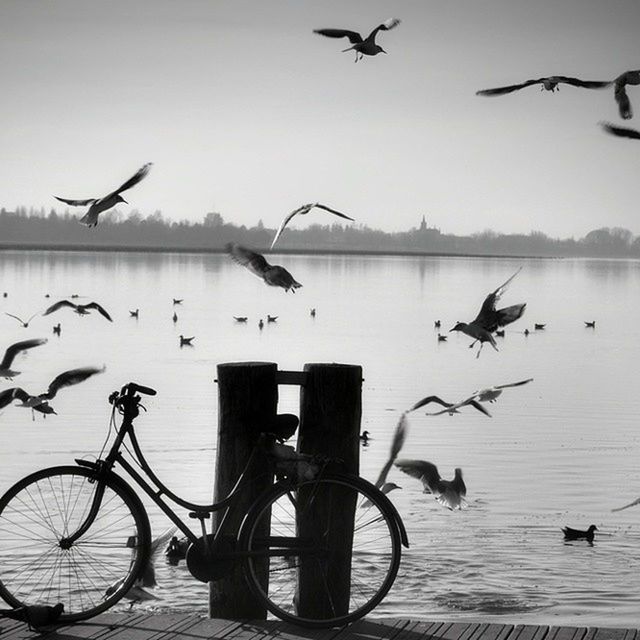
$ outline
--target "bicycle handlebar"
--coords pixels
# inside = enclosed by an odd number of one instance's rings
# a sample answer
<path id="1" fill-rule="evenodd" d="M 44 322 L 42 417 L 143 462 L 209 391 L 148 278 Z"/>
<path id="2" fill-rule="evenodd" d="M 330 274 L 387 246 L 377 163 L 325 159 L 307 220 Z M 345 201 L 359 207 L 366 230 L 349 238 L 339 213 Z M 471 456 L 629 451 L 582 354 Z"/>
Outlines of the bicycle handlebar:
<path id="1" fill-rule="evenodd" d="M 140 393 L 153 396 L 157 394 L 156 390 L 152 388 L 148 387 L 131 382 L 123 387 L 122 393 L 124 394 L 126 389 L 127 395 L 133 395 L 136 393 Z"/>

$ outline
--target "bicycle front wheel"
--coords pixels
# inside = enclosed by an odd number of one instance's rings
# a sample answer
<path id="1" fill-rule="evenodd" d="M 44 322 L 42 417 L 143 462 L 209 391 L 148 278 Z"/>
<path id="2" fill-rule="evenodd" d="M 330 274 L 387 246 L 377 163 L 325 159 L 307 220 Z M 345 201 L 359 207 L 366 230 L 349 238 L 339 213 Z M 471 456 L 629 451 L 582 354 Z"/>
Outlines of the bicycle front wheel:
<path id="1" fill-rule="evenodd" d="M 319 479 L 302 482 L 294 487 L 278 484 L 255 503 L 246 516 L 239 537 L 240 550 L 248 555 L 244 560 L 245 575 L 252 590 L 271 613 L 284 620 L 303 626 L 318 628 L 342 626 L 359 619 L 379 604 L 391 587 L 398 571 L 401 554 L 401 540 L 396 516 L 386 497 L 370 483 L 358 477 L 338 474 L 326 474 Z"/>
<path id="2" fill-rule="evenodd" d="M 78 529 L 89 513 L 98 483 L 95 471 L 80 466 L 60 466 L 39 471 L 19 481 L 0 498 L 0 596 L 12 607 L 34 604 L 54 605 L 60 601 L 66 609 L 60 619 L 70 621 L 82 620 L 104 612 L 127 593 L 150 554 L 150 529 L 147 515 L 135 493 L 118 476 L 110 475 L 104 480 L 105 490 L 98 514 L 86 533 L 70 546 L 63 541 Z"/>

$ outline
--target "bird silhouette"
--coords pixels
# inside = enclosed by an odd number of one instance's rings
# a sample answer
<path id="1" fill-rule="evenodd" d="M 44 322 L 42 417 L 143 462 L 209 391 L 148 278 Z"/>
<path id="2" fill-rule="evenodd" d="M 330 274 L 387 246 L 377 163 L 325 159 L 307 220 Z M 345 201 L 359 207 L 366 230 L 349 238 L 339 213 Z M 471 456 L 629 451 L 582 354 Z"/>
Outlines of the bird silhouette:
<path id="1" fill-rule="evenodd" d="M 600 123 L 602 127 L 607 133 L 620 137 L 624 137 L 632 139 L 640 139 L 640 131 L 631 128 L 615 126 L 615 125 L 608 123 L 604 122 Z"/>
<path id="2" fill-rule="evenodd" d="M 455 468 L 454 479 L 450 481 L 442 479 L 435 464 L 428 461 L 401 459 L 394 462 L 395 466 L 405 473 L 422 481 L 425 493 L 432 493 L 438 502 L 449 509 L 461 509 L 465 506 L 466 486 L 462 477 L 462 472 L 461 468 Z"/>
<path id="3" fill-rule="evenodd" d="M 147 590 L 150 588 L 155 588 L 157 584 L 155 566 L 155 562 L 161 551 L 175 534 L 176 528 L 174 527 L 165 532 L 151 542 L 150 555 L 148 561 L 141 569 L 137 578 L 130 589 L 125 593 L 123 597 L 131 601 L 131 607 L 137 602 L 160 599 L 156 595 Z M 110 596 L 116 589 L 120 587 L 125 577 L 107 588 L 105 592 L 105 597 Z"/>
<path id="4" fill-rule="evenodd" d="M 441 326 L 441 322 L 440 320 L 436 320 L 434 323 L 434 328 L 439 329 Z"/>
<path id="5" fill-rule="evenodd" d="M 135 309 L 134 311 L 129 311 L 131 317 L 138 319 L 139 317 L 139 309 Z"/>
<path id="6" fill-rule="evenodd" d="M 185 537 L 179 539 L 177 536 L 173 536 L 170 541 L 165 551 L 165 554 L 170 564 L 177 565 L 180 560 L 184 560 L 186 557 L 187 551 L 191 543 L 189 539 Z"/>
<path id="7" fill-rule="evenodd" d="M 0 392 L 0 409 L 6 407 L 15 400 L 21 401 L 21 407 L 32 409 L 32 419 L 35 420 L 35 412 L 39 412 L 45 416 L 49 414 L 56 414 L 55 410 L 51 407 L 47 401 L 31 395 L 23 389 L 19 387 L 14 387 Z"/>
<path id="8" fill-rule="evenodd" d="M 505 335 L 505 330 L 496 330 L 495 332 L 495 336 L 498 337 L 504 337 Z"/>
<path id="9" fill-rule="evenodd" d="M 99 214 L 121 203 L 129 204 L 120 194 L 138 184 L 148 173 L 153 163 L 147 163 L 140 168 L 136 173 L 119 187 L 105 196 L 99 198 L 77 199 L 67 199 L 53 196 L 58 200 L 72 206 L 89 206 L 89 208 L 79 222 L 90 227 L 95 227 L 98 223 L 98 218 Z"/>
<path id="10" fill-rule="evenodd" d="M 614 81 L 614 97 L 618 105 L 620 117 L 624 119 L 631 119 L 633 116 L 633 112 L 629 98 L 626 91 L 626 85 L 636 85 L 640 84 L 640 70 L 630 70 L 619 75 Z"/>
<path id="11" fill-rule="evenodd" d="M 437 335 L 437 341 L 439 342 L 443 342 L 447 341 L 447 336 L 439 333 Z"/>
<path id="12" fill-rule="evenodd" d="M 534 330 L 544 330 L 546 326 L 546 324 L 534 323 Z"/>
<path id="13" fill-rule="evenodd" d="M 311 308 L 310 311 L 310 316 L 314 318 L 316 317 L 316 310 L 315 308 Z"/>
<path id="14" fill-rule="evenodd" d="M 275 316 L 267 315 L 267 322 L 269 323 L 273 323 L 277 321 L 278 316 Z"/>
<path id="15" fill-rule="evenodd" d="M 271 249 L 272 249 L 288 223 L 297 215 L 304 215 L 310 212 L 314 208 L 318 208 L 329 212 L 335 215 L 354 222 L 354 219 L 325 205 L 315 202 L 317 203 L 309 203 L 301 206 L 290 213 L 284 218 L 279 227 L 271 244 Z"/>
<path id="16" fill-rule="evenodd" d="M 574 529 L 569 527 L 562 528 L 564 535 L 564 540 L 571 540 L 586 539 L 592 545 L 594 537 L 594 532 L 598 530 L 596 525 L 592 524 L 586 531 Z"/>
<path id="17" fill-rule="evenodd" d="M 184 299 L 177 299 L 173 298 L 173 305 L 178 305 L 182 304 L 182 303 Z"/>
<path id="18" fill-rule="evenodd" d="M 400 19 L 396 18 L 392 18 L 377 26 L 364 40 L 359 33 L 350 30 L 331 28 L 326 28 L 314 30 L 314 33 L 332 38 L 338 38 L 347 37 L 353 46 L 342 51 L 344 52 L 354 50 L 356 53 L 355 63 L 365 55 L 374 56 L 380 53 L 387 53 L 383 48 L 375 43 L 376 36 L 380 30 L 386 31 L 393 29 L 401 23 Z"/>
<path id="19" fill-rule="evenodd" d="M 87 315 L 89 311 L 94 309 L 109 321 L 112 322 L 112 318 L 104 308 L 96 302 L 92 302 L 85 304 L 75 304 L 67 300 L 62 300 L 55 303 L 45 310 L 42 315 L 48 315 L 62 308 L 68 307 L 73 309 L 76 314 L 83 315 Z"/>
<path id="20" fill-rule="evenodd" d="M 0 610 L 0 617 L 26 622 L 30 631 L 40 632 L 46 627 L 55 623 L 60 617 L 64 611 L 64 606 L 61 602 L 53 606 L 47 605 L 27 605 L 12 609 L 8 609 Z"/>
<path id="21" fill-rule="evenodd" d="M 192 340 L 193 342 L 195 336 L 190 337 L 186 337 L 181 334 L 179 337 L 180 341 L 180 347 L 187 346 L 192 346 Z"/>
<path id="22" fill-rule="evenodd" d="M 247 317 L 240 317 L 234 316 L 234 319 L 239 323 L 246 323 L 248 319 Z"/>
<path id="23" fill-rule="evenodd" d="M 59 322 L 58 324 L 53 326 L 53 334 L 60 336 L 61 334 L 61 325 Z"/>
<path id="24" fill-rule="evenodd" d="M 28 339 L 30 340 L 21 341 L 13 344 L 6 349 L 4 356 L 0 364 L 0 377 L 11 379 L 21 372 L 11 370 L 11 366 L 17 354 L 23 351 L 45 344 L 48 339 Z"/>
<path id="25" fill-rule="evenodd" d="M 174 325 L 177 321 L 178 319 L 177 313 L 174 311 L 172 318 Z"/>
<path id="26" fill-rule="evenodd" d="M 245 267 L 252 273 L 263 280 L 267 285 L 281 287 L 286 291 L 292 290 L 294 293 L 297 288 L 302 287 L 284 267 L 276 265 L 270 265 L 262 255 L 235 243 L 230 243 L 226 245 L 226 250 L 234 261 Z"/>
<path id="27" fill-rule="evenodd" d="M 434 402 L 446 408 L 441 411 L 433 413 L 428 413 L 425 415 L 441 415 L 445 413 L 452 415 L 455 413 L 459 413 L 459 409 L 465 406 L 471 406 L 489 417 L 492 417 L 488 410 L 484 407 L 472 396 L 456 403 L 447 402 L 435 395 L 431 395 L 422 399 L 413 405 L 407 412 L 411 412 L 416 410 L 433 402 Z"/>
<path id="28" fill-rule="evenodd" d="M 15 315 L 5 312 L 5 316 L 6 315 L 18 321 L 23 327 L 24 328 L 28 328 L 30 323 L 32 319 L 41 314 L 39 313 L 41 312 L 37 312 L 30 316 L 26 321 L 19 317 Z"/>
<path id="29" fill-rule="evenodd" d="M 476 318 L 470 323 L 459 322 L 449 331 L 460 331 L 475 339 L 470 346 L 471 348 L 477 341 L 481 342 L 476 358 L 480 355 L 484 343 L 488 341 L 497 352 L 498 348 L 492 333 L 500 327 L 510 324 L 522 316 L 526 307 L 526 303 L 517 304 L 512 306 L 496 310 L 496 303 L 500 298 L 509 284 L 521 270 L 521 267 L 505 282 L 487 296 Z"/>
<path id="30" fill-rule="evenodd" d="M 262 330 L 264 326 L 264 322 L 262 318 L 260 318 L 258 324 L 259 329 Z"/>
<path id="31" fill-rule="evenodd" d="M 369 444 L 368 443 L 370 438 L 369 434 L 370 433 L 366 430 L 359 435 L 359 440 L 365 445 Z"/>
<path id="32" fill-rule="evenodd" d="M 595 328 L 596 322 L 597 321 L 584 321 L 585 327 L 588 328 Z"/>
<path id="33" fill-rule="evenodd" d="M 385 484 L 388 473 L 397 457 L 405 442 L 408 432 L 408 426 L 406 414 L 408 412 L 403 412 L 400 417 L 396 426 L 392 440 L 389 455 L 382 468 L 375 483 L 375 487 L 382 488 Z"/>
<path id="34" fill-rule="evenodd" d="M 633 506 L 639 505 L 640 503 L 640 498 L 639 498 L 621 507 L 615 508 L 610 511 L 614 512 L 624 510 Z"/>
<path id="35" fill-rule="evenodd" d="M 608 87 L 613 83 L 610 81 L 584 81 L 577 78 L 562 76 L 551 76 L 528 80 L 523 83 L 476 91 L 476 95 L 487 96 L 498 96 L 507 94 L 527 87 L 536 84 L 541 84 L 541 91 L 545 90 L 553 92 L 559 89 L 559 84 L 563 83 L 582 88 L 597 89 Z"/>

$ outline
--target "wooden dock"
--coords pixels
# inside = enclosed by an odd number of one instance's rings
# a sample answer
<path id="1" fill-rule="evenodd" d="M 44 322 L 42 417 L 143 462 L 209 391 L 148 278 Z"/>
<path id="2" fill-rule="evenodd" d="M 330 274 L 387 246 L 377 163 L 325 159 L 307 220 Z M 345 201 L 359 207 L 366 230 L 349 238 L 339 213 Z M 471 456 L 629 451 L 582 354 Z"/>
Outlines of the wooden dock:
<path id="1" fill-rule="evenodd" d="M 0 620 L 0 640 L 18 640 L 38 637 L 44 640 L 75 640 L 84 639 L 107 640 L 204 640 L 209 639 L 232 640 L 640 640 L 640 629 L 522 625 L 513 625 L 473 622 L 419 622 L 406 619 L 364 619 L 344 629 L 309 630 L 278 621 L 241 622 L 221 619 L 211 619 L 191 614 L 147 614 L 133 612 L 129 614 L 106 613 L 86 622 L 60 626 L 40 634 L 28 630 L 26 624 L 4 619 Z"/>

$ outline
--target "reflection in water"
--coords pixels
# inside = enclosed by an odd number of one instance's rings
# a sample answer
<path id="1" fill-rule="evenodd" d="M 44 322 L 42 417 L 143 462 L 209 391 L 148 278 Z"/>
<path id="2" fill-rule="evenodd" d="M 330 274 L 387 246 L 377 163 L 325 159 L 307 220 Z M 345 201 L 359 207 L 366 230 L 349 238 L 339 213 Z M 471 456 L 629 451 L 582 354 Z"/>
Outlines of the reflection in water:
<path id="1" fill-rule="evenodd" d="M 95 300 L 111 313 L 113 324 L 96 315 L 60 314 L 61 336 L 16 358 L 20 387 L 41 390 L 61 371 L 106 365 L 106 372 L 55 398 L 58 415 L 32 421 L 30 413 L 10 405 L 1 410 L 0 491 L 35 469 L 96 456 L 108 430 L 108 393 L 132 380 L 158 389 L 137 421 L 137 434 L 161 480 L 188 500 L 208 502 L 212 495 L 217 423 L 216 364 L 224 362 L 257 360 L 277 363 L 280 369 L 298 371 L 308 362 L 344 362 L 363 366 L 362 430 L 370 433 L 368 447 L 360 447 L 361 474 L 374 482 L 387 457 L 399 414 L 422 397 L 462 398 L 471 390 L 510 380 L 535 379 L 514 393 L 503 395 L 492 419 L 473 411 L 431 417 L 418 410 L 408 416 L 410 427 L 402 456 L 433 461 L 441 469 L 464 468 L 469 509 L 451 512 L 442 507 L 393 467 L 387 479 L 403 488 L 390 493 L 407 526 L 411 547 L 405 551 L 396 585 L 374 614 L 550 623 L 639 626 L 640 622 L 639 509 L 611 512 L 640 495 L 639 371 L 640 351 L 640 263 L 634 261 L 588 260 L 272 255 L 305 285 L 292 296 L 250 277 L 224 254 L 0 252 L 1 288 L 9 297 L 0 297 L 0 352 L 19 340 L 51 337 L 52 319 L 36 316 L 25 330 L 3 312 L 24 314 L 78 294 L 80 304 Z M 543 318 L 548 327 L 525 338 L 518 327 L 499 340 L 500 352 L 488 351 L 477 361 L 466 337 L 446 331 L 481 306 L 485 295 L 522 265 L 517 289 L 527 303 L 523 327 Z M 207 588 L 189 577 L 185 567 L 159 563 L 159 607 L 207 612 Z M 562 526 L 586 529 L 592 522 L 599 528 L 593 544 L 564 545 Z M 299 388 L 285 385 L 279 389 L 279 412 L 299 412 Z M 166 518 L 152 508 L 151 517 L 155 536 L 167 527 Z M 450 340 L 439 344 L 434 335 L 434 320 L 439 319 Z M 197 336 L 192 349 L 180 348 L 178 335 Z M 174 324 L 173 298 L 184 299 Z M 258 332 L 258 319 L 279 316 Z M 139 322 L 130 321 L 131 309 L 140 309 Z M 596 330 L 585 330 L 584 321 L 596 321 Z M 247 324 L 237 323 L 233 316 L 247 316 Z M 2 380 L 0 392 L 12 384 Z"/>

